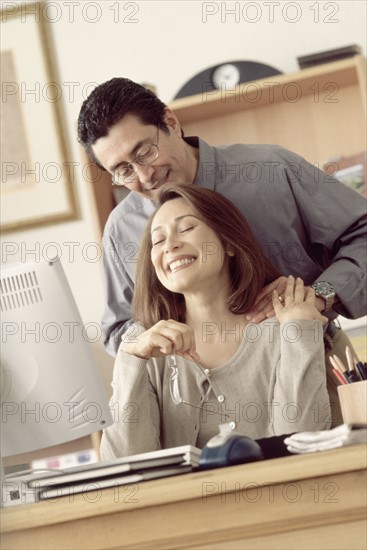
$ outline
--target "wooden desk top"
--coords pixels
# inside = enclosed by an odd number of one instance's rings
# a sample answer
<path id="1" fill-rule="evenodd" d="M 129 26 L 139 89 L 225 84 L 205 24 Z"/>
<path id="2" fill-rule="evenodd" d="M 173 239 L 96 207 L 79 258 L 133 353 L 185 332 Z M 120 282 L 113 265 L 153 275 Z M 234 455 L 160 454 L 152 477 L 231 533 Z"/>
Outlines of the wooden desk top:
<path id="1" fill-rule="evenodd" d="M 57 501 L 45 501 L 35 504 L 2 509 L 1 532 L 5 534 L 16 531 L 55 525 L 61 522 L 73 522 L 81 519 L 98 517 L 135 510 L 196 499 L 202 499 L 219 494 L 231 493 L 244 486 L 264 486 L 298 481 L 353 472 L 360 472 L 367 467 L 367 445 L 355 445 L 325 452 L 299 455 L 231 467 L 198 472 L 160 479 L 129 486 L 112 488 L 59 498 Z M 361 486 L 362 491 L 366 491 L 366 487 Z"/>

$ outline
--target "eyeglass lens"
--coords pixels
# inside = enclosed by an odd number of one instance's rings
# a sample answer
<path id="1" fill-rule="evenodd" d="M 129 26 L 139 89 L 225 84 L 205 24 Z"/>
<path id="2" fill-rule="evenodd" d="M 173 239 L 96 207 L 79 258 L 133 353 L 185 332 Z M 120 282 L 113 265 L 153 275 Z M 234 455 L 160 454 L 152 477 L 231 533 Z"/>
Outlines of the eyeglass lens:
<path id="1" fill-rule="evenodd" d="M 207 411 L 208 413 L 215 414 L 220 414 L 223 418 L 223 416 L 229 418 L 228 414 L 221 412 L 213 411 L 203 406 L 196 405 L 189 402 L 183 399 L 180 393 L 179 384 L 179 373 L 176 356 L 175 352 L 168 357 L 168 365 L 172 370 L 170 378 L 170 392 L 172 400 L 175 404 L 180 404 L 180 403 L 188 405 L 192 407 Z M 210 381 L 206 376 L 207 390 L 203 398 L 203 404 L 207 400 L 212 389 Z M 195 363 L 201 370 L 205 375 L 204 369 L 193 359 Z"/>
<path id="2" fill-rule="evenodd" d="M 151 143 L 143 146 L 139 149 L 136 155 L 134 160 L 130 163 L 120 166 L 122 167 L 117 168 L 113 175 L 112 180 L 113 185 L 124 185 L 134 180 L 138 172 L 138 165 L 148 165 L 155 161 L 159 155 L 159 149 L 158 145 L 159 141 L 159 125 L 157 125 L 157 143 L 155 144 Z"/>

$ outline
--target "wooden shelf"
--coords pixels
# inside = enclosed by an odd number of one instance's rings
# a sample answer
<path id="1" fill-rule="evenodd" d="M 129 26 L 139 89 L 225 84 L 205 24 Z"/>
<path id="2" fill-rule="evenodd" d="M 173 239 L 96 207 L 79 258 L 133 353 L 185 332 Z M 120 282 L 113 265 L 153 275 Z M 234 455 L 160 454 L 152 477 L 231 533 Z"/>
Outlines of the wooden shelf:
<path id="1" fill-rule="evenodd" d="M 168 106 L 177 114 L 186 135 L 198 135 L 212 145 L 222 145 L 233 143 L 277 144 L 298 153 L 312 163 L 322 166 L 327 161 L 335 157 L 354 155 L 366 150 L 366 80 L 365 59 L 358 55 L 348 59 L 317 66 L 286 75 L 278 75 L 258 81 L 241 84 L 233 91 L 220 90 L 206 94 L 200 94 L 174 101 Z"/>
<path id="2" fill-rule="evenodd" d="M 282 74 L 259 80 L 241 84 L 234 90 L 220 90 L 205 92 L 173 101 L 169 106 L 179 117 L 182 124 L 218 116 L 219 111 L 222 116 L 242 110 L 254 109 L 282 102 L 295 103 L 308 96 L 312 96 L 316 102 L 325 101 L 332 103 L 337 101 L 338 90 L 345 87 L 354 86 L 365 89 L 364 77 L 365 73 L 365 65 L 363 56 L 355 56 L 346 60 L 320 65 L 291 74 Z M 366 101 L 362 101 L 365 110 Z"/>
<path id="3" fill-rule="evenodd" d="M 322 167 L 326 162 L 336 157 L 349 157 L 366 151 L 366 75 L 365 60 L 360 54 L 345 60 L 319 65 L 290 74 L 278 75 L 261 80 L 242 84 L 234 91 L 219 91 L 178 99 L 169 105 L 179 118 L 186 136 L 197 135 L 212 145 L 222 145 L 234 143 L 277 144 L 298 153 L 309 161 Z M 109 174 L 101 171 L 95 166 L 97 176 L 90 185 L 96 209 L 101 231 L 115 203 Z"/>

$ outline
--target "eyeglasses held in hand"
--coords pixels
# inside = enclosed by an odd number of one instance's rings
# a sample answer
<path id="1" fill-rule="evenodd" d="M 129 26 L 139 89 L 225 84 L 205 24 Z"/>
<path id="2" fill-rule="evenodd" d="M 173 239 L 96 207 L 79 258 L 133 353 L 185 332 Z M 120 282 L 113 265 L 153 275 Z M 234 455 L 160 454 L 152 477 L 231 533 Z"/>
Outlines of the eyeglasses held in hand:
<path id="1" fill-rule="evenodd" d="M 204 410 L 208 413 L 215 414 L 219 414 L 223 417 L 229 418 L 229 415 L 223 412 L 213 411 L 203 406 L 196 405 L 189 402 L 182 398 L 180 391 L 179 384 L 179 373 L 175 351 L 168 358 L 168 365 L 172 370 L 170 378 L 170 392 L 172 400 L 176 405 L 180 404 L 184 404 L 198 409 Z M 197 365 L 206 377 L 208 384 L 208 388 L 205 395 L 203 399 L 204 404 L 208 398 L 212 388 L 210 381 L 206 374 L 204 370 L 199 363 L 192 358 L 193 362 Z"/>

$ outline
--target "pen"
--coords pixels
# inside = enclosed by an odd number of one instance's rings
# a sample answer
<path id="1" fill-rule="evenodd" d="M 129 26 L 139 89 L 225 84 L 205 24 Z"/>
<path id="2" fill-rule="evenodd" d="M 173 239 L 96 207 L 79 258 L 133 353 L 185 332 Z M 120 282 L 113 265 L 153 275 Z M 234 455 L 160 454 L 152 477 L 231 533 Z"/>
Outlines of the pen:
<path id="1" fill-rule="evenodd" d="M 347 369 L 339 357 L 334 354 L 332 357 L 331 355 L 331 357 L 336 365 L 336 368 L 344 375 L 347 370 Z"/>
<path id="2" fill-rule="evenodd" d="M 333 368 L 332 371 L 337 380 L 342 384 L 345 385 L 347 384 L 347 382 L 343 375 L 335 368 Z M 331 361 L 331 358 L 330 359 Z"/>
<path id="3" fill-rule="evenodd" d="M 333 358 L 338 367 L 339 371 L 342 372 L 343 375 L 346 379 L 348 383 L 358 382 L 359 381 L 359 377 L 355 374 L 355 372 L 350 373 L 343 363 L 340 359 L 340 358 L 333 354 Z"/>
<path id="4" fill-rule="evenodd" d="M 346 355 L 349 372 L 354 370 L 354 361 L 352 353 L 349 347 L 350 346 L 346 346 Z"/>
<path id="5" fill-rule="evenodd" d="M 343 371 L 340 368 L 336 360 L 335 359 L 336 356 L 330 356 L 330 358 L 329 358 L 332 365 L 334 367 L 332 371 L 335 377 L 343 384 L 347 384 L 348 382 L 344 375 Z"/>
<path id="6" fill-rule="evenodd" d="M 356 364 L 356 368 L 361 378 L 361 380 L 367 380 L 367 370 L 363 363 L 359 361 Z"/>
<path id="7" fill-rule="evenodd" d="M 348 373 L 348 370 L 345 374 L 349 382 L 356 382 L 360 381 L 360 378 L 355 370 L 354 366 L 354 362 L 352 353 L 349 347 L 350 346 L 346 346 L 346 354 L 349 371 Z"/>

